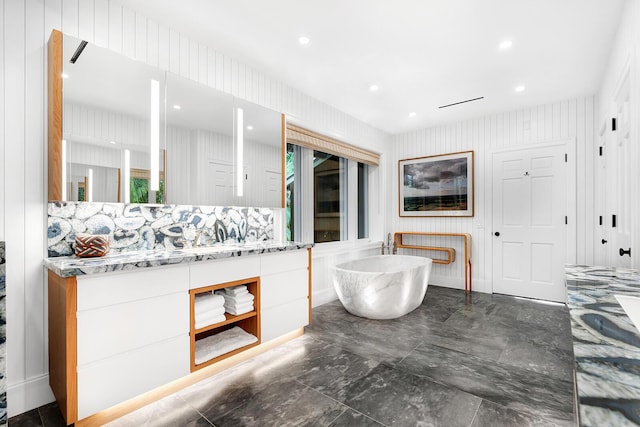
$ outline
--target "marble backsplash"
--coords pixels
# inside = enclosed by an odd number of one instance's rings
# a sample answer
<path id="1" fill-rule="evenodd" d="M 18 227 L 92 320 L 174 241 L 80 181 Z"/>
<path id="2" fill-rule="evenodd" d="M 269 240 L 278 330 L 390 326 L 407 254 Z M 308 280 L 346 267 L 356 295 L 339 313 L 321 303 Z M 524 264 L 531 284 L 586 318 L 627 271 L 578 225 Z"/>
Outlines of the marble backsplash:
<path id="1" fill-rule="evenodd" d="M 7 426 L 7 402 L 6 393 L 7 389 L 6 368 L 6 273 L 5 242 L 0 242 L 0 426 Z"/>
<path id="2" fill-rule="evenodd" d="M 48 207 L 48 216 L 47 243 L 49 257 L 72 255 L 75 235 L 79 233 L 100 234 L 109 234 L 111 253 L 156 249 L 175 249 L 209 245 L 230 240 L 238 242 L 250 242 L 274 239 L 274 212 L 268 208 L 174 205 L 161 205 L 83 202 L 49 202 Z"/>

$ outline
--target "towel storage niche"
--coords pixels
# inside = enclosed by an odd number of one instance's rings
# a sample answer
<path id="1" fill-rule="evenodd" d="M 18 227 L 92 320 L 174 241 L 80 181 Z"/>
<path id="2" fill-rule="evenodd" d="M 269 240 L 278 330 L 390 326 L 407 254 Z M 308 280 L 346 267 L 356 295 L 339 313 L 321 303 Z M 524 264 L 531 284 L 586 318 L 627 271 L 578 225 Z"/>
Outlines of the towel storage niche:
<path id="1" fill-rule="evenodd" d="M 191 372 L 195 371 L 260 344 L 260 277 L 253 277 L 240 280 L 196 288 L 189 291 L 190 297 L 190 312 Z M 253 302 L 252 310 L 247 312 L 240 311 L 239 314 L 232 314 L 228 311 L 234 311 L 230 304 L 231 299 L 225 298 L 225 312 L 221 318 L 218 312 L 220 305 L 216 300 L 217 292 L 223 294 L 233 294 L 232 290 L 237 290 L 245 286 L 247 292 L 242 292 L 239 299 L 243 305 L 248 300 Z M 221 355 L 216 350 L 220 348 L 228 350 Z M 233 341 L 240 342 L 239 347 L 233 345 Z M 205 356 L 207 352 L 211 357 Z M 213 313 L 212 317 L 207 313 Z M 212 319 L 213 323 L 207 321 Z"/>

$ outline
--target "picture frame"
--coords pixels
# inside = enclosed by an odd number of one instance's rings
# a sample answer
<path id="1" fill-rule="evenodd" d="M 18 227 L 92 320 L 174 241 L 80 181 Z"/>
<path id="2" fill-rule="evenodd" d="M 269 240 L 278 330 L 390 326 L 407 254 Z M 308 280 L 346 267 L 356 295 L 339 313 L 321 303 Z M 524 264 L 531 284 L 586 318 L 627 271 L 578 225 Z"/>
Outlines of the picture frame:
<path id="1" fill-rule="evenodd" d="M 474 151 L 468 151 L 460 152 L 407 159 L 399 160 L 398 164 L 399 176 L 399 217 L 474 217 Z"/>

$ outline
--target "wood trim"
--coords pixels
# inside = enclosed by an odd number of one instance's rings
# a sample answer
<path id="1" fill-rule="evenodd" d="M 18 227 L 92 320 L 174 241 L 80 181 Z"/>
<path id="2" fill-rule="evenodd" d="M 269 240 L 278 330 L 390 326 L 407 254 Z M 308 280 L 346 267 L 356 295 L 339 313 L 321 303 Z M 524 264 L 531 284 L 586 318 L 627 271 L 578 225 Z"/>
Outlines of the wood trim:
<path id="1" fill-rule="evenodd" d="M 286 136 L 287 142 L 292 143 L 307 148 L 316 150 L 346 158 L 371 165 L 378 166 L 380 162 L 380 155 L 372 151 L 361 148 L 329 137 L 288 123 L 286 126 Z"/>
<path id="2" fill-rule="evenodd" d="M 465 233 L 451 233 L 429 232 L 396 232 L 394 235 L 394 245 L 398 248 L 408 248 L 422 250 L 440 250 L 453 249 L 451 248 L 438 248 L 426 246 L 410 245 L 405 245 L 403 242 L 403 235 L 429 236 L 452 237 L 462 237 L 464 241 L 464 252 L 465 274 L 465 293 L 472 291 L 472 268 L 471 255 L 472 251 L 471 240 L 472 239 L 471 234 Z M 445 264 L 440 260 L 433 260 L 434 263 Z"/>
<path id="3" fill-rule="evenodd" d="M 62 46 L 63 39 L 61 31 L 53 30 L 49 39 L 47 48 L 48 58 L 47 70 L 48 110 L 47 116 L 48 118 L 48 159 L 47 163 L 48 171 L 48 201 L 58 201 L 62 199 L 62 187 L 63 183 L 62 174 L 62 116 L 63 112 L 62 101 L 62 57 L 63 53 Z"/>
<path id="4" fill-rule="evenodd" d="M 49 347 L 49 383 L 54 394 L 67 425 L 74 423 L 77 419 L 77 377 L 76 373 L 77 359 L 77 325 L 76 320 L 77 298 L 77 283 L 75 277 L 63 278 L 48 270 L 48 325 Z"/>
<path id="5" fill-rule="evenodd" d="M 285 114 L 281 114 L 281 178 L 281 207 L 286 209 L 286 157 L 287 153 L 286 144 L 286 118 Z"/>
<path id="6" fill-rule="evenodd" d="M 312 276 L 313 278 L 312 271 L 312 248 L 307 248 L 308 252 L 308 301 L 309 307 L 308 314 L 309 318 L 308 321 L 310 325 L 312 321 Z"/>
<path id="7" fill-rule="evenodd" d="M 117 202 L 120 203 L 121 201 L 121 168 L 118 168 L 117 171 Z"/>
<path id="8" fill-rule="evenodd" d="M 251 348 L 243 352 L 230 357 L 222 361 L 199 370 L 184 377 L 162 386 L 124 402 L 85 418 L 76 422 L 76 427 L 99 427 L 111 421 L 177 392 L 187 387 L 241 363 L 285 343 L 301 336 L 304 334 L 304 328 L 300 328 L 296 330 L 270 341 Z"/>
<path id="9" fill-rule="evenodd" d="M 252 347 L 258 346 L 261 342 L 260 303 L 260 277 L 252 277 L 193 289 L 189 290 L 190 298 L 190 370 L 193 372 L 201 369 L 242 352 Z M 250 293 L 254 295 L 254 311 L 237 316 L 225 313 L 226 320 L 222 322 L 204 327 L 206 328 L 195 329 L 195 295 L 201 293 L 213 291 L 239 285 L 246 285 Z M 256 342 L 224 354 L 202 363 L 198 364 L 195 363 L 195 347 L 197 335 L 201 335 L 201 338 L 211 334 L 217 329 L 226 329 L 226 326 L 236 324 L 249 333 L 257 337 Z"/>

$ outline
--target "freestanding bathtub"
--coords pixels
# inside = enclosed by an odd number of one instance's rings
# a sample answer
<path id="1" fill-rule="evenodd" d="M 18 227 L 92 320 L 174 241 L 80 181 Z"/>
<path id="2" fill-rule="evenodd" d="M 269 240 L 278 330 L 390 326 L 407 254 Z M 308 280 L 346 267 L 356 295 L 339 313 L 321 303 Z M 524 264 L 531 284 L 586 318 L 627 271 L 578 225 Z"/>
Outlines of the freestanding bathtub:
<path id="1" fill-rule="evenodd" d="M 373 319 L 391 319 L 403 316 L 417 308 L 422 302 L 426 293 L 432 262 L 431 258 L 403 255 L 379 255 L 359 259 L 343 263 L 333 267 L 333 283 L 339 299 L 347 311 L 358 316 Z"/>

